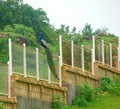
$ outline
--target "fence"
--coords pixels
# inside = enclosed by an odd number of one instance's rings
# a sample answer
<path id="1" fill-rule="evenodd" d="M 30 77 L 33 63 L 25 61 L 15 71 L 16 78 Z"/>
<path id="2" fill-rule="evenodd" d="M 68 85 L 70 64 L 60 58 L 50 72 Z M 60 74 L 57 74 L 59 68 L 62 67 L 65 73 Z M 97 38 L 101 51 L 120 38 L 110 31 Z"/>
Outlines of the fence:
<path id="1" fill-rule="evenodd" d="M 93 61 L 94 61 L 93 57 L 94 53 L 93 55 L 93 49 L 89 50 L 89 48 L 88 50 L 86 46 L 85 48 L 83 44 L 82 46 L 75 45 L 73 41 L 68 41 L 62 40 L 62 36 L 59 37 L 60 43 L 60 54 L 62 62 L 62 63 L 70 65 L 73 67 L 75 67 L 79 68 L 83 70 L 83 72 L 86 71 L 92 72 L 93 76 L 94 74 L 94 66 Z"/>
<path id="2" fill-rule="evenodd" d="M 91 50 L 86 47 L 83 46 L 85 45 L 80 46 L 76 45 L 73 41 L 68 41 L 62 40 L 62 36 L 60 36 L 59 39 L 60 45 L 60 49 L 61 63 L 67 64 L 73 66 L 71 67 L 76 67 L 81 69 L 84 71 L 82 72 L 87 71 L 88 71 L 92 73 L 93 76 L 94 74 L 94 66 L 95 60 L 99 61 L 100 62 L 104 65 L 105 64 L 109 65 L 111 67 L 118 68 L 116 69 L 120 70 L 120 37 L 118 43 L 119 43 L 119 47 L 113 46 L 111 45 L 113 44 L 109 44 L 103 41 L 104 40 L 100 40 L 96 39 L 93 35 L 92 42 L 92 48 Z"/>
<path id="3" fill-rule="evenodd" d="M 0 94 L 7 95 L 8 95 L 8 65 L 6 64 L 0 64 Z"/>
<path id="4" fill-rule="evenodd" d="M 95 48 L 95 58 L 96 60 L 101 62 L 103 65 L 106 64 L 112 68 L 113 67 L 119 70 L 120 70 L 120 64 L 119 66 L 120 60 L 120 47 L 118 46 L 119 47 L 115 46 L 111 45 L 113 44 L 109 44 L 103 41 L 104 40 L 95 39 L 95 46 L 94 44 Z M 118 45 L 120 43 L 118 40 Z"/>

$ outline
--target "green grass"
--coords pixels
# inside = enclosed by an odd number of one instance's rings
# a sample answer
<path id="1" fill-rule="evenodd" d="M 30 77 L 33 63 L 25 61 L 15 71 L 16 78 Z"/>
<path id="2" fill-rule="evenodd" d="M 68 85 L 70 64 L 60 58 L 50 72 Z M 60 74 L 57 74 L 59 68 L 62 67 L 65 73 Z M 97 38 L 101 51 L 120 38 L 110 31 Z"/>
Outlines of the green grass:
<path id="1" fill-rule="evenodd" d="M 69 109 L 120 109 L 120 97 L 119 96 L 109 95 L 111 94 L 106 94 L 99 97 L 99 98 L 92 102 L 88 104 L 89 105 L 85 108 L 82 108 L 75 106 L 70 107 Z"/>

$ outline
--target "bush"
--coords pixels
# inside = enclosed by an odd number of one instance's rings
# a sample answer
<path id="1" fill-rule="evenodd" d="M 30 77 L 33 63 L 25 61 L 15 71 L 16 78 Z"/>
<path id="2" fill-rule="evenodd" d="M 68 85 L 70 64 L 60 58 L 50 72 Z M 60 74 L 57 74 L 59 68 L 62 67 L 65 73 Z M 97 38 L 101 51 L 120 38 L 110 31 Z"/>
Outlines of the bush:
<path id="1" fill-rule="evenodd" d="M 108 93 L 120 96 L 120 76 L 116 76 L 112 81 L 109 77 L 103 77 L 102 79 L 100 88 L 104 91 L 108 92 Z"/>
<path id="2" fill-rule="evenodd" d="M 0 101 L 0 109 L 6 109 L 3 105 L 2 101 L 1 103 Z"/>
<path id="3" fill-rule="evenodd" d="M 101 83 L 100 88 L 104 91 L 108 91 L 109 92 L 112 88 L 114 83 L 111 78 L 106 76 L 107 77 L 103 77 Z"/>
<path id="4" fill-rule="evenodd" d="M 80 107 L 84 107 L 87 106 L 87 100 L 86 100 L 84 95 L 82 95 L 75 97 L 72 101 L 72 105 L 76 105 Z"/>
<path id="5" fill-rule="evenodd" d="M 53 100 L 51 104 L 52 109 L 61 109 L 62 107 L 62 103 L 60 101 L 60 95 L 57 95 L 52 98 Z"/>
<path id="6" fill-rule="evenodd" d="M 87 106 L 87 103 L 92 101 L 94 97 L 95 93 L 94 89 L 87 84 L 84 84 L 78 87 L 78 96 L 77 96 L 72 100 L 72 104 L 75 105 L 80 106 L 78 107 L 83 107 Z"/>

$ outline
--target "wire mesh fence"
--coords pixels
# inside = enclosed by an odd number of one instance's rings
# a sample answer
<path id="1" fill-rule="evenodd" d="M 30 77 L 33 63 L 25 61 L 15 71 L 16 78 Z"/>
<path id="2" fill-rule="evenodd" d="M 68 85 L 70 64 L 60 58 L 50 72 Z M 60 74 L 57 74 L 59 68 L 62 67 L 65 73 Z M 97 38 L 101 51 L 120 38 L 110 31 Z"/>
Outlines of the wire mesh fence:
<path id="1" fill-rule="evenodd" d="M 70 65 L 72 65 L 71 59 L 72 61 L 71 56 L 71 42 L 69 41 L 62 40 L 62 53 L 63 63 Z"/>
<path id="2" fill-rule="evenodd" d="M 104 60 L 105 64 L 111 65 L 110 64 L 110 45 L 106 43 L 104 43 L 104 56 L 105 62 Z"/>
<path id="3" fill-rule="evenodd" d="M 117 47 L 112 46 L 112 65 L 113 67 L 118 68 L 118 51 Z"/>
<path id="4" fill-rule="evenodd" d="M 12 67 L 13 72 L 15 72 L 19 73 L 24 74 L 23 67 L 23 47 L 16 44 L 12 43 L 12 63 L 13 69 Z"/>
<path id="5" fill-rule="evenodd" d="M 95 40 L 95 59 L 101 62 L 102 62 L 102 41 L 100 40 Z"/>
<path id="6" fill-rule="evenodd" d="M 85 70 L 88 71 L 92 71 L 91 68 L 91 61 L 92 63 L 91 56 L 92 58 L 91 54 L 91 50 L 87 49 L 87 47 L 83 47 L 83 52 L 82 50 L 82 46 L 79 46 L 73 43 L 73 48 L 72 47 L 72 43 L 73 42 L 69 41 L 62 40 L 62 53 L 63 63 L 66 64 L 71 65 L 71 67 L 73 63 L 73 66 L 78 68 L 83 69 L 83 66 Z M 73 49 L 73 51 L 71 50 Z M 83 55 L 85 56 L 82 56 Z M 85 59 L 82 59 L 83 58 Z M 85 64 L 82 64 L 83 63 Z"/>
<path id="7" fill-rule="evenodd" d="M 13 67 L 12 69 L 14 73 L 19 73 L 23 75 L 24 75 L 25 70 L 24 72 L 25 68 L 26 70 L 26 76 L 28 77 L 32 77 L 37 78 L 37 74 L 38 73 L 39 73 L 39 77 L 38 78 L 41 79 L 48 80 L 48 75 L 49 77 L 48 73 L 49 69 L 48 68 L 48 63 L 46 55 L 43 48 L 41 47 L 40 49 L 42 50 L 39 50 L 43 52 L 40 53 L 39 51 L 37 55 L 37 53 L 36 50 L 35 50 L 22 46 L 12 43 L 12 67 Z M 58 74 L 58 67 L 59 69 L 58 65 L 59 67 L 58 62 L 58 57 L 54 57 L 53 60 L 54 61 L 57 74 Z M 54 77 L 52 73 L 50 73 L 51 81 L 57 81 L 58 83 L 58 80 Z M 38 64 L 38 72 L 37 69 L 37 62 Z M 36 58 L 37 56 L 38 54 L 38 59 Z M 25 66 L 26 63 L 26 68 Z M 24 59 L 25 58 L 27 59 Z"/>
<path id="8" fill-rule="evenodd" d="M 91 50 L 90 50 L 85 47 L 84 52 L 84 58 L 85 70 L 91 72 L 92 70 L 92 64 L 91 66 L 92 62 L 92 59 Z"/>
<path id="9" fill-rule="evenodd" d="M 115 46 L 111 44 L 110 44 L 98 39 L 96 39 L 95 42 L 95 59 L 101 62 L 105 61 L 104 62 L 104 63 L 111 66 L 112 67 L 118 68 L 118 50 L 117 46 Z"/>
<path id="10" fill-rule="evenodd" d="M 8 95 L 8 65 L 6 64 L 0 64 L 0 94 L 3 94 Z"/>
<path id="11" fill-rule="evenodd" d="M 82 68 L 82 51 L 81 46 L 78 46 L 74 44 L 74 66 L 78 68 Z"/>

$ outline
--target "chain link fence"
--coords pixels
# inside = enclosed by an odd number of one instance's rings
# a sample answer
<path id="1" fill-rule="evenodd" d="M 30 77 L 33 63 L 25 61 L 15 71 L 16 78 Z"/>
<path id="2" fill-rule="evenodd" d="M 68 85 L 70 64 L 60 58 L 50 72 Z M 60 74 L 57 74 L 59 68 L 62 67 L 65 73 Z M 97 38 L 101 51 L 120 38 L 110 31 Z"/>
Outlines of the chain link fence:
<path id="1" fill-rule="evenodd" d="M 40 49 L 38 51 L 39 51 L 37 55 L 37 51 L 32 49 L 31 49 L 27 47 L 26 46 L 24 51 L 24 47 L 16 44 L 12 43 L 12 69 L 14 73 L 18 73 L 24 75 L 25 69 L 26 71 L 27 78 L 28 77 L 32 77 L 37 78 L 37 73 L 40 73 L 39 74 L 39 79 L 49 80 L 48 79 L 48 70 L 49 72 L 47 58 L 43 48 L 41 46 Z M 59 71 L 58 66 L 59 66 L 58 63 L 58 58 L 56 57 L 52 58 L 54 59 L 55 66 L 57 74 L 58 74 L 58 69 Z M 51 80 L 56 82 L 56 81 L 58 82 L 57 78 L 54 77 L 52 73 L 50 73 L 51 79 Z M 37 62 L 38 64 L 38 72 L 37 71 Z M 36 59 L 36 58 L 38 54 L 38 59 Z"/>
<path id="2" fill-rule="evenodd" d="M 8 66 L 9 65 L 5 64 L 0 63 L 0 94 L 3 94 L 8 95 Z"/>
<path id="3" fill-rule="evenodd" d="M 73 43 L 73 52 L 72 49 L 72 45 L 71 41 L 62 40 L 62 53 L 63 63 L 66 64 L 71 65 L 71 67 L 73 62 L 74 67 L 76 67 L 82 69 L 84 67 L 85 70 L 88 71 L 92 71 L 91 68 L 91 61 L 92 63 L 91 56 L 92 58 L 91 54 L 91 50 L 87 49 L 87 47 L 83 47 L 83 52 L 82 50 L 82 46 L 79 46 Z M 84 66 L 82 66 L 82 63 L 84 63 Z"/>
<path id="4" fill-rule="evenodd" d="M 111 66 L 112 67 L 118 68 L 118 50 L 117 46 L 107 43 L 99 39 L 95 39 L 95 59 L 98 61 L 103 62 L 104 60 L 104 63 Z"/>

